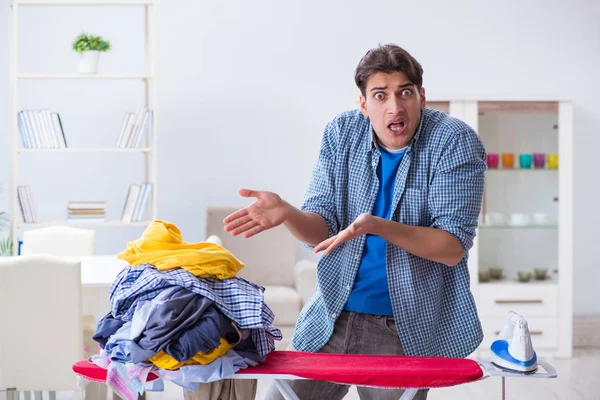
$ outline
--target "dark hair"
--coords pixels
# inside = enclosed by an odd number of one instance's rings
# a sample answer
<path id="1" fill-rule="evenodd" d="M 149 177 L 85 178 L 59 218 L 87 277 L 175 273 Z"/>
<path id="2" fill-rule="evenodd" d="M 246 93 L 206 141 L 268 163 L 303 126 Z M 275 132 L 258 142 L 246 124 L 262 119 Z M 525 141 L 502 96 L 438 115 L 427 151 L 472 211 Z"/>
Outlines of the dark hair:
<path id="1" fill-rule="evenodd" d="M 392 73 L 393 72 L 403 72 L 407 76 L 409 80 L 419 88 L 421 88 L 423 71 L 422 65 L 404 49 L 394 44 L 380 45 L 376 48 L 369 50 L 361 60 L 358 65 L 355 72 L 355 82 L 364 97 L 365 94 L 367 81 L 374 74 L 378 72 Z"/>

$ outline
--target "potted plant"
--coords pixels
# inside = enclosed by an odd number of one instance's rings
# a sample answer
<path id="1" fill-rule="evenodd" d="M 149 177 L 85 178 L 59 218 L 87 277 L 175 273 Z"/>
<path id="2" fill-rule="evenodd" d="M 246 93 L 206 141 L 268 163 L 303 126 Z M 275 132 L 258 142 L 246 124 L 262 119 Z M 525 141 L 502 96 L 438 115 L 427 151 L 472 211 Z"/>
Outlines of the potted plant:
<path id="1" fill-rule="evenodd" d="M 3 234 L 5 229 L 9 227 L 9 221 L 8 214 L 4 212 L 0 212 L 0 256 L 7 256 L 12 255 L 12 241 L 9 233 L 5 238 Z M 2 191 L 2 187 L 0 183 L 0 194 Z"/>
<path id="2" fill-rule="evenodd" d="M 78 70 L 80 74 L 93 74 L 97 73 L 99 54 L 110 50 L 111 48 L 110 42 L 105 40 L 100 36 L 81 33 L 75 40 L 72 45 L 73 49 L 81 55 Z"/>

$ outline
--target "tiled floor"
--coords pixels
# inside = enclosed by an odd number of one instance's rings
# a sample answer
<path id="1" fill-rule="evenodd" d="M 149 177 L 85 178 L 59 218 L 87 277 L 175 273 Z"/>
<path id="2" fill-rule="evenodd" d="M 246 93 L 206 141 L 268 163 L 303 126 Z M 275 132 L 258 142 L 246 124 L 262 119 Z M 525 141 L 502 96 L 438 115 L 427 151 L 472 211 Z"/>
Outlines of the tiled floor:
<path id="1" fill-rule="evenodd" d="M 573 359 L 565 360 L 548 360 L 558 370 L 559 379 L 525 379 L 515 378 L 507 380 L 506 400 L 541 400 L 554 399 L 577 400 L 600 400 L 600 349 L 576 349 Z M 490 378 L 485 380 L 474 383 L 451 388 L 431 390 L 427 400 L 450 400 L 501 399 L 501 378 Z M 148 393 L 147 400 L 182 400 L 182 393 L 180 387 L 167 383 L 165 393 Z M 257 400 L 262 400 L 270 381 L 259 381 Z M 355 390 L 351 389 L 345 400 L 357 400 L 358 396 Z"/>

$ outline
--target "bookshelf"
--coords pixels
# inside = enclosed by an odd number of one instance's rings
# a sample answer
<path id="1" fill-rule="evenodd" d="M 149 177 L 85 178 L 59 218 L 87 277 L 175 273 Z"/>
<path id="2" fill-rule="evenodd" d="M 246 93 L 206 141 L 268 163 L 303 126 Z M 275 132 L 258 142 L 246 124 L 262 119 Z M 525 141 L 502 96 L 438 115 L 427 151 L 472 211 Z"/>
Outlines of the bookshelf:
<path id="1" fill-rule="evenodd" d="M 65 225 L 95 228 L 142 227 L 148 224 L 149 220 L 157 218 L 157 155 L 156 78 L 156 0 L 15 0 L 9 7 L 10 19 L 9 57 L 10 71 L 9 129 L 10 143 L 10 232 L 13 243 L 13 256 L 18 250 L 19 229 L 34 228 L 56 225 Z M 40 80 L 78 80 L 83 85 L 87 81 L 107 80 L 126 81 L 143 81 L 144 99 L 143 106 L 152 111 L 150 117 L 151 124 L 140 147 L 123 147 L 79 148 L 25 148 L 21 146 L 18 115 L 19 83 L 25 80 L 31 81 Z M 143 155 L 144 171 L 144 181 L 150 183 L 152 187 L 149 203 L 150 207 L 146 207 L 141 221 L 126 222 L 113 218 L 99 222 L 89 221 L 45 220 L 28 223 L 21 221 L 19 205 L 17 176 L 21 164 L 20 155 L 30 153 L 32 158 L 37 154 L 57 153 L 56 156 L 80 153 L 121 154 L 125 157 L 132 154 L 139 154 Z M 38 6 L 63 6 L 84 7 L 88 6 L 127 7 L 142 7 L 144 15 L 144 73 L 126 74 L 95 74 L 91 75 L 72 73 L 32 74 L 19 72 L 17 54 L 19 49 L 18 30 L 20 9 Z M 41 204 L 43 199 L 36 199 Z"/>
<path id="2" fill-rule="evenodd" d="M 108 74 L 87 75 L 71 74 L 19 74 L 16 78 L 20 80 L 25 79 L 32 79 L 30 80 L 39 79 L 65 79 L 88 80 L 109 80 L 107 79 L 116 80 L 149 80 L 153 79 L 153 75 L 130 75 Z"/>
<path id="3" fill-rule="evenodd" d="M 107 147 L 105 148 L 75 148 L 53 149 L 36 148 L 32 149 L 18 149 L 16 153 L 34 153 L 38 152 L 51 153 L 53 152 L 58 153 L 82 153 L 97 152 L 120 153 L 152 153 L 154 149 L 150 148 L 113 148 Z"/>

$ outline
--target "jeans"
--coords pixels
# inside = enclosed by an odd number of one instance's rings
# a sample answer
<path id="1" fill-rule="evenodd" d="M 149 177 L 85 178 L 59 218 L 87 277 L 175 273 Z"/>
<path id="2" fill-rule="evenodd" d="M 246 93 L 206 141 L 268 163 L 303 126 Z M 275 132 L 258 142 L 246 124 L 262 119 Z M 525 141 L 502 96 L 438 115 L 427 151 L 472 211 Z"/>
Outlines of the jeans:
<path id="1" fill-rule="evenodd" d="M 324 353 L 394 355 L 405 355 L 399 339 L 399 335 L 393 317 L 366 314 L 344 311 L 340 315 L 336 321 L 333 333 L 329 341 L 319 352 Z M 293 380 L 288 382 L 300 400 L 341 400 L 348 393 L 350 386 L 323 381 L 303 380 Z M 365 387 L 356 387 L 361 400 L 398 400 L 403 393 L 404 389 L 388 389 Z M 267 400 L 283 400 L 282 396 L 272 383 L 265 398 Z M 413 399 L 417 400 L 426 400 L 428 389 L 421 389 Z"/>

